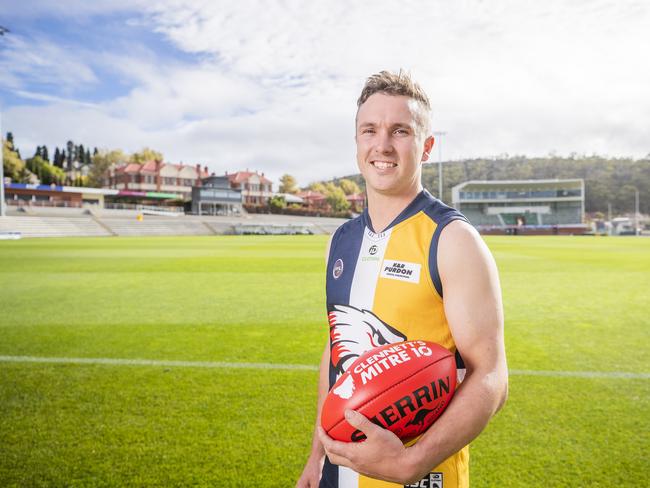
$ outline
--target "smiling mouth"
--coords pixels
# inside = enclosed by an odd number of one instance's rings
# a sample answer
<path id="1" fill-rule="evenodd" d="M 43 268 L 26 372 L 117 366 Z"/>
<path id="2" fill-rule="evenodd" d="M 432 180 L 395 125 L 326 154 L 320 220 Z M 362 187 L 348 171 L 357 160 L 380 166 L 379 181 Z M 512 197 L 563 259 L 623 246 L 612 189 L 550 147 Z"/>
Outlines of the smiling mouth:
<path id="1" fill-rule="evenodd" d="M 371 161 L 371 166 L 372 164 L 375 168 L 383 170 L 393 168 L 397 166 L 397 164 L 392 162 L 382 161 Z"/>

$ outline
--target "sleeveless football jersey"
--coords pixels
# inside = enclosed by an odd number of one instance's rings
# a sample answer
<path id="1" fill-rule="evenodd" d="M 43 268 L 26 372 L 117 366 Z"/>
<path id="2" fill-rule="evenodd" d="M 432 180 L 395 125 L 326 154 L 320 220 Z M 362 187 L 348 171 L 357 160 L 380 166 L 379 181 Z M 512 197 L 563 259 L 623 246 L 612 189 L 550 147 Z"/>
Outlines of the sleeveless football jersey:
<path id="1" fill-rule="evenodd" d="M 338 228 L 332 239 L 328 260 L 326 285 L 330 340 L 329 387 L 365 351 L 380 345 L 414 339 L 427 340 L 437 343 L 456 353 L 459 368 L 463 367 L 447 322 L 442 301 L 443 291 L 437 267 L 437 249 L 440 232 L 451 220 L 467 220 L 461 213 L 436 199 L 424 189 L 382 233 L 374 233 L 367 211 Z M 432 470 L 424 479 L 413 486 L 447 488 L 468 486 L 468 446 Z M 401 487 L 401 485 L 370 479 L 347 468 L 333 465 L 326 458 L 320 484 L 320 488 L 378 488 Z"/>

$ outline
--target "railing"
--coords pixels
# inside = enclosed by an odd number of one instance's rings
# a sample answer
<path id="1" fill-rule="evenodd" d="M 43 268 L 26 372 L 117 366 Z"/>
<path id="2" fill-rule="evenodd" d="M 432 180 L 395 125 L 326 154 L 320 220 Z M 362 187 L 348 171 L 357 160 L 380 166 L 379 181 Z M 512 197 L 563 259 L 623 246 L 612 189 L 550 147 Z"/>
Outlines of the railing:
<path id="1" fill-rule="evenodd" d="M 8 199 L 5 203 L 10 206 L 23 207 L 48 207 L 71 208 L 82 208 L 82 202 L 60 201 L 32 201 Z"/>
<path id="2" fill-rule="evenodd" d="M 184 208 L 179 206 L 156 206 L 136 204 L 124 203 L 105 203 L 104 207 L 107 209 L 125 210 L 148 211 L 160 211 L 173 212 L 184 213 Z"/>

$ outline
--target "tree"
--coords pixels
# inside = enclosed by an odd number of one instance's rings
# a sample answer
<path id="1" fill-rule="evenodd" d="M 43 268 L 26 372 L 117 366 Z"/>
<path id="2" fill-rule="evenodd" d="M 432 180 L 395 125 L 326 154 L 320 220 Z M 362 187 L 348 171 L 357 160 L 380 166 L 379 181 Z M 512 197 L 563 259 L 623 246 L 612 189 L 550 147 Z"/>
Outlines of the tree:
<path id="1" fill-rule="evenodd" d="M 48 162 L 50 161 L 49 157 L 49 153 L 47 147 L 48 146 L 43 145 L 42 148 L 41 154 L 43 159 Z"/>
<path id="2" fill-rule="evenodd" d="M 26 161 L 26 166 L 32 173 L 36 174 L 41 182 L 46 185 L 55 184 L 63 184 L 65 178 L 65 174 L 63 170 L 50 164 L 38 155 L 31 158 Z"/>
<path id="3" fill-rule="evenodd" d="M 2 140 L 3 162 L 3 176 L 9 177 L 13 182 L 24 183 L 28 182 L 30 173 L 27 171 L 25 163 L 20 157 L 18 153 L 13 148 L 13 143 L 8 140 Z M 12 134 L 9 132 L 8 136 Z"/>
<path id="4" fill-rule="evenodd" d="M 329 182 L 326 186 L 326 195 L 327 201 L 332 208 L 336 212 L 341 212 L 349 210 L 350 204 L 347 200 L 344 191 L 340 188 Z"/>
<path id="5" fill-rule="evenodd" d="M 159 152 L 151 149 L 145 146 L 141 151 L 133 153 L 130 157 L 128 161 L 132 163 L 143 164 L 149 161 L 163 161 L 163 155 Z"/>
<path id="6" fill-rule="evenodd" d="M 327 194 L 327 190 L 324 184 L 320 182 L 316 182 L 309 185 L 309 189 L 312 191 L 325 195 Z"/>
<path id="7" fill-rule="evenodd" d="M 7 132 L 6 140 L 7 144 L 8 142 L 12 151 L 14 148 L 14 140 L 13 133 L 11 132 Z"/>
<path id="8" fill-rule="evenodd" d="M 58 147 L 56 147 L 55 150 L 53 162 L 54 166 L 61 168 L 62 168 L 62 159 L 61 154 Z"/>
<path id="9" fill-rule="evenodd" d="M 76 176 L 72 183 L 72 186 L 81 187 L 87 187 L 88 185 L 88 176 Z"/>
<path id="10" fill-rule="evenodd" d="M 92 163 L 88 177 L 87 185 L 91 187 L 103 187 L 106 173 L 111 166 L 126 162 L 128 158 L 121 150 L 102 150 L 92 157 Z"/>
<path id="11" fill-rule="evenodd" d="M 269 199 L 269 208 L 270 208 L 272 212 L 277 213 L 283 209 L 286 208 L 286 202 L 284 196 L 279 195 L 275 195 Z"/>
<path id="12" fill-rule="evenodd" d="M 70 140 L 66 143 L 67 149 L 67 163 L 66 167 L 67 169 L 71 169 L 72 167 L 72 163 L 74 159 L 74 143 Z"/>
<path id="13" fill-rule="evenodd" d="M 280 178 L 280 182 L 279 193 L 287 193 L 294 194 L 298 192 L 297 182 L 295 178 L 289 174 L 285 174 Z"/>
<path id="14" fill-rule="evenodd" d="M 88 150 L 87 148 L 84 157 L 84 164 L 89 165 L 93 164 L 92 163 L 92 161 L 89 148 Z"/>
<path id="15" fill-rule="evenodd" d="M 84 163 L 85 154 L 85 150 L 83 144 L 80 144 L 77 148 L 76 156 L 76 160 L 80 162 L 80 163 Z"/>
<path id="16" fill-rule="evenodd" d="M 353 195 L 361 193 L 360 187 L 353 181 L 346 178 L 344 178 L 338 181 L 340 187 L 346 195 Z"/>

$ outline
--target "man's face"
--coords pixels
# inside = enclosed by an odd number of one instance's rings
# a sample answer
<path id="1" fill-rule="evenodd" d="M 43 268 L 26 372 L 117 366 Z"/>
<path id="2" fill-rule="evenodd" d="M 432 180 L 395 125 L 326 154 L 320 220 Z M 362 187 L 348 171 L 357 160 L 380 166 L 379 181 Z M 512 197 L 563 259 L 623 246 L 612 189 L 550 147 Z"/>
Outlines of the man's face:
<path id="1" fill-rule="evenodd" d="M 399 196 L 410 194 L 420 190 L 421 162 L 427 159 L 433 143 L 433 137 L 426 138 L 422 128 L 417 125 L 417 102 L 405 96 L 395 96 L 376 93 L 369 97 L 358 110 L 356 125 L 357 162 L 361 173 L 365 179 L 368 192 Z"/>

